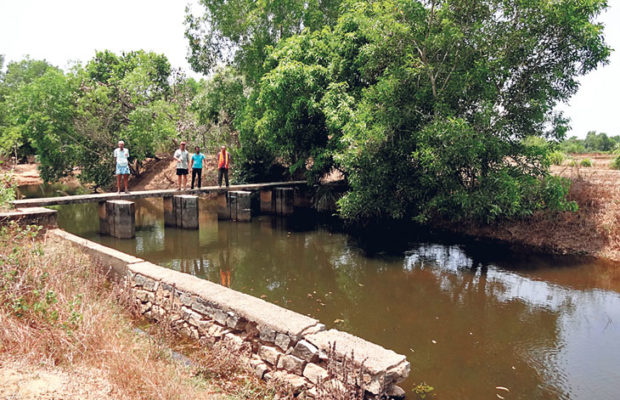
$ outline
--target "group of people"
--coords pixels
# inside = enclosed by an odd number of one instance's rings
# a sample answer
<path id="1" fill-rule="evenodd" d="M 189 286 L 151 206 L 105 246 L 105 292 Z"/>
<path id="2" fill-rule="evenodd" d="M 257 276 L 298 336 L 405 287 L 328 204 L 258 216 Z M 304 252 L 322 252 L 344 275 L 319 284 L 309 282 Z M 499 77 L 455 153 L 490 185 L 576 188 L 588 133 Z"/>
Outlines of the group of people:
<path id="1" fill-rule="evenodd" d="M 195 183 L 197 188 L 202 187 L 202 172 L 205 155 L 201 153 L 199 147 L 195 146 L 193 155 L 186 150 L 186 142 L 182 141 L 178 149 L 174 153 L 173 157 L 176 161 L 177 190 L 187 190 L 187 177 L 190 170 L 192 171 L 191 189 L 194 189 Z M 124 146 L 124 142 L 119 140 L 118 147 L 114 151 L 114 157 L 116 162 L 117 192 L 120 195 L 121 187 L 121 180 L 124 184 L 125 193 L 129 193 L 128 188 L 128 177 L 130 173 L 129 164 L 129 151 Z M 230 164 L 230 156 L 226 149 L 226 146 L 222 145 L 217 157 L 218 181 L 219 188 L 222 186 L 222 179 L 225 178 L 225 185 L 229 188 L 229 182 L 228 171 Z"/>

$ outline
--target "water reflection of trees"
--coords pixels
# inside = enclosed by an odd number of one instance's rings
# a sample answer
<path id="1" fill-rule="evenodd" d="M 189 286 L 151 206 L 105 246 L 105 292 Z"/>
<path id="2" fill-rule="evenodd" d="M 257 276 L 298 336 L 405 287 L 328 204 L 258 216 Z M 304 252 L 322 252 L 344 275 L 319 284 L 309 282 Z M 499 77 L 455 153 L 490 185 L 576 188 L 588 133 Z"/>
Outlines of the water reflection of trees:
<path id="1" fill-rule="evenodd" d="M 412 381 L 427 381 L 438 387 L 441 398 L 493 398 L 496 385 L 511 385 L 513 398 L 560 399 L 570 391 L 565 353 L 576 346 L 576 340 L 566 335 L 566 330 L 578 330 L 576 323 L 587 325 L 593 322 L 584 319 L 580 304 L 620 304 L 609 299 L 609 295 L 568 288 L 557 283 L 568 279 L 540 280 L 536 274 L 510 271 L 491 265 L 485 260 L 470 256 L 458 246 L 419 245 L 403 256 L 375 255 L 367 258 L 346 236 L 319 229 L 301 233 L 291 230 L 284 220 L 263 217 L 249 224 L 229 222 L 201 221 L 200 232 L 167 228 L 159 239 L 144 239 L 145 255 L 150 260 L 259 296 L 348 331 L 407 355 L 414 366 Z"/>

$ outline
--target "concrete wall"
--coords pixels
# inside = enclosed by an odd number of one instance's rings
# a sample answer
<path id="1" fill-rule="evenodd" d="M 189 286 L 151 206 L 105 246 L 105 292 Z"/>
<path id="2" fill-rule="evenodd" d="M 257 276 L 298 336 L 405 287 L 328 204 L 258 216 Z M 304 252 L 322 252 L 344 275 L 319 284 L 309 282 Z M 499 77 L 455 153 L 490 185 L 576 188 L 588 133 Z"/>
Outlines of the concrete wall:
<path id="1" fill-rule="evenodd" d="M 41 207 L 34 207 L 30 208 L 19 208 L 3 212 L 0 212 L 0 224 L 5 224 L 14 221 L 21 225 L 39 225 L 45 228 L 53 228 L 57 226 L 57 211 Z"/>
<path id="2" fill-rule="evenodd" d="M 409 363 L 404 356 L 349 334 L 335 330 L 327 330 L 319 321 L 262 300 L 196 277 L 156 265 L 75 236 L 58 229 L 49 231 L 54 235 L 69 241 L 92 256 L 100 266 L 114 271 L 116 277 L 126 281 L 143 315 L 155 321 L 169 321 L 184 335 L 205 342 L 227 341 L 232 345 L 251 349 L 252 357 L 250 363 L 258 376 L 264 379 L 279 379 L 292 385 L 298 393 L 311 398 L 316 395 L 315 385 L 322 380 L 331 379 L 335 385 L 346 376 L 328 376 L 326 367 L 329 361 L 342 362 L 345 357 L 363 371 L 360 379 L 349 376 L 350 383 L 364 386 L 368 399 L 387 392 L 400 398 L 405 394 L 396 384 L 408 376 L 410 369 Z"/>

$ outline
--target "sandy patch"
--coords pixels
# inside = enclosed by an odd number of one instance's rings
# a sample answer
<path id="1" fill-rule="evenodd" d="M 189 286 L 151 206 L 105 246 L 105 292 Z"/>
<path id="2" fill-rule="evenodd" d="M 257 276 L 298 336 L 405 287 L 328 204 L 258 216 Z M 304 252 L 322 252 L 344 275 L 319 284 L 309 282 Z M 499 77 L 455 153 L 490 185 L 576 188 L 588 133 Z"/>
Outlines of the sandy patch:
<path id="1" fill-rule="evenodd" d="M 101 377 L 101 373 L 96 371 L 80 370 L 68 373 L 58 368 L 38 367 L 27 365 L 17 362 L 5 362 L 0 364 L 0 400 L 76 400 L 80 399 L 89 400 L 111 399 L 111 384 Z"/>

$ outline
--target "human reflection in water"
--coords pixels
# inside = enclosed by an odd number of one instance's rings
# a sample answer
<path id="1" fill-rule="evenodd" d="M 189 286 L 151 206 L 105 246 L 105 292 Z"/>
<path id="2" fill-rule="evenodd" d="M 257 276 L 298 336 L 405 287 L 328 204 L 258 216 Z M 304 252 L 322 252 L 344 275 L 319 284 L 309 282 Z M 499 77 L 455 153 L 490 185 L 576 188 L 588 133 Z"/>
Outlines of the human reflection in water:
<path id="1" fill-rule="evenodd" d="M 221 246 L 218 256 L 219 260 L 219 265 L 218 265 L 220 276 L 220 281 L 221 285 L 230 288 L 231 286 L 232 265 L 231 258 L 231 245 L 230 240 L 229 233 L 228 229 L 220 229 L 218 233 Z"/>

